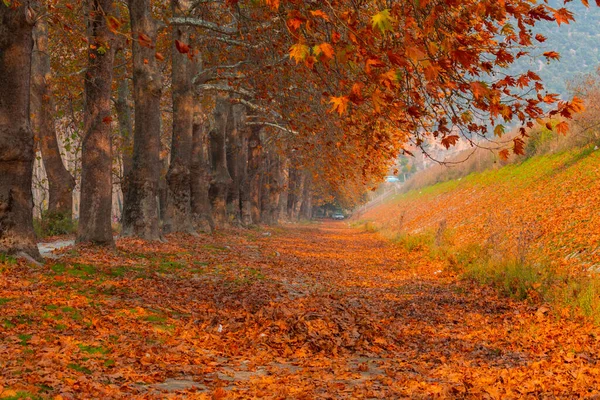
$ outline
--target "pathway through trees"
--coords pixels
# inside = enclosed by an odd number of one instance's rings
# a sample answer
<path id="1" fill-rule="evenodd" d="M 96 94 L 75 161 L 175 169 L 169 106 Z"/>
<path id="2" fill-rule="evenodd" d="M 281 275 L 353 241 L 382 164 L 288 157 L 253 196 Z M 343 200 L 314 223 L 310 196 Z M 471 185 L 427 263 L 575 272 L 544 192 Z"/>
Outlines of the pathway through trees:
<path id="1" fill-rule="evenodd" d="M 66 250 L 59 264 L 53 260 L 40 269 L 13 263 L 0 267 L 0 395 L 24 392 L 67 398 L 95 397 L 110 398 L 128 397 L 164 398 L 166 392 L 176 398 L 451 398 L 522 398 L 528 394 L 543 398 L 598 394 L 600 331 L 580 321 L 561 319 L 546 307 L 511 301 L 496 295 L 494 291 L 462 280 L 418 252 L 409 253 L 372 233 L 355 230 L 340 222 L 298 227 L 232 231 L 225 235 L 195 237 L 169 236 L 169 241 L 150 248 L 143 241 L 120 239 L 114 252 L 83 247 Z"/>

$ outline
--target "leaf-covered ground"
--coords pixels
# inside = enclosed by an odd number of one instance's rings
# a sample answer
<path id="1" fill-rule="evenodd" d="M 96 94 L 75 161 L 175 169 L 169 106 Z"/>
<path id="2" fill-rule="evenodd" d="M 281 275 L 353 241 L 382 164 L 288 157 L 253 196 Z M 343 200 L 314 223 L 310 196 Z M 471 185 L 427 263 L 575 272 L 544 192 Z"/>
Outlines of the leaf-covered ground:
<path id="1" fill-rule="evenodd" d="M 501 298 L 491 289 L 461 280 L 421 254 L 390 243 L 375 234 L 348 228 L 344 222 L 256 231 L 232 231 L 212 237 L 169 237 L 169 243 L 150 246 L 134 240 L 120 240 L 115 252 L 81 248 L 66 250 L 63 259 L 35 268 L 5 259 L 0 268 L 0 398 L 238 398 L 553 398 L 600 395 L 600 369 L 598 365 L 600 331 L 581 320 L 563 319 L 544 308 Z"/>
<path id="2" fill-rule="evenodd" d="M 380 227 L 391 231 L 415 234 L 436 232 L 442 222 L 457 247 L 475 244 L 491 244 L 501 253 L 523 253 L 532 261 L 567 269 L 574 273 L 600 272 L 600 214 L 598 210 L 600 202 L 600 151 L 588 147 L 583 149 L 574 149 L 560 153 L 534 157 L 520 163 L 508 165 L 498 169 L 472 174 L 462 179 L 442 183 L 397 196 L 394 200 L 372 209 L 360 217 L 365 220 L 373 221 Z"/>

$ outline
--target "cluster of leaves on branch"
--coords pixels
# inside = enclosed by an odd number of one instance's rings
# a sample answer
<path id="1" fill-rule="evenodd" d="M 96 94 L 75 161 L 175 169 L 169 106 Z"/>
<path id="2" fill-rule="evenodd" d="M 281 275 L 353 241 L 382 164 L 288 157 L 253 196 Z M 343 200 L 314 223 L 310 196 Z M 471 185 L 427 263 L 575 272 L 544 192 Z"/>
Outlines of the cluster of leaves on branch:
<path id="1" fill-rule="evenodd" d="M 391 160 L 411 141 L 418 146 L 431 134 L 448 148 L 463 138 L 473 143 L 491 129 L 496 136 L 502 136 L 507 126 L 517 120 L 523 127 L 521 133 L 526 136 L 525 129 L 544 116 L 544 105 L 555 105 L 553 112 L 567 118 L 581 109 L 580 101 L 557 102 L 557 96 L 546 92 L 538 75 L 531 71 L 509 76 L 502 71 L 518 59 L 529 55 L 545 38 L 533 30 L 538 22 L 555 21 L 559 24 L 570 22 L 574 17 L 566 8 L 553 8 L 544 3 L 516 0 L 504 2 L 454 1 L 350 1 L 306 2 L 269 0 L 262 2 L 228 0 L 223 3 L 196 2 L 187 15 L 174 18 L 170 9 L 160 2 L 153 5 L 155 16 L 166 27 L 184 25 L 195 27 L 192 43 L 174 42 L 178 52 L 202 58 L 203 67 L 193 81 L 201 94 L 228 93 L 232 101 L 244 103 L 250 111 L 247 122 L 264 126 L 281 154 L 292 155 L 311 170 L 324 191 L 340 192 L 348 182 L 359 180 L 365 185 L 384 174 Z M 68 44 L 76 43 L 72 33 L 85 31 L 71 14 L 83 14 L 82 6 L 56 0 L 50 4 L 58 38 L 64 37 Z M 128 31 L 125 8 L 120 8 L 117 16 L 107 16 L 113 30 L 127 42 L 133 40 L 145 44 L 144 37 Z M 168 30 L 162 30 L 156 46 L 156 57 L 169 72 Z M 76 71 L 61 75 L 67 88 L 77 80 L 70 79 L 81 68 L 73 67 Z M 524 142 L 518 136 L 512 143 L 512 151 L 521 154 Z M 542 55 L 548 60 L 557 59 L 559 53 L 548 51 Z M 560 123 L 556 129 L 563 132 L 567 125 Z M 60 61 L 74 58 L 72 51 L 70 57 L 60 56 Z M 300 62 L 307 68 L 291 68 Z M 506 148 L 499 155 L 509 156 Z"/>
<path id="2" fill-rule="evenodd" d="M 325 81 L 329 90 L 322 95 L 330 102 L 332 112 L 340 115 L 348 134 L 354 138 L 369 134 L 368 144 L 377 152 L 393 158 L 406 140 L 412 140 L 418 147 L 426 136 L 432 135 L 448 148 L 462 138 L 471 141 L 486 135 L 490 127 L 496 136 L 501 136 L 507 124 L 519 122 L 522 136 L 544 115 L 547 104 L 553 107 L 551 114 L 568 118 L 582 109 L 581 101 L 558 102 L 556 95 L 546 92 L 538 75 L 532 71 L 509 75 L 504 70 L 517 60 L 535 54 L 535 46 L 545 41 L 545 36 L 535 33 L 536 24 L 554 20 L 559 25 L 573 20 L 573 14 L 566 8 L 553 8 L 544 2 L 518 0 L 497 2 L 434 0 L 393 2 L 387 1 L 341 1 L 320 2 L 269 2 L 287 16 L 287 25 L 294 41 L 289 50 L 290 57 L 298 63 L 302 63 Z M 512 149 L 516 153 L 522 153 L 522 138 L 515 138 Z M 542 56 L 548 61 L 560 58 L 556 51 L 546 51 Z M 564 131 L 567 124 L 559 124 L 558 129 Z"/>

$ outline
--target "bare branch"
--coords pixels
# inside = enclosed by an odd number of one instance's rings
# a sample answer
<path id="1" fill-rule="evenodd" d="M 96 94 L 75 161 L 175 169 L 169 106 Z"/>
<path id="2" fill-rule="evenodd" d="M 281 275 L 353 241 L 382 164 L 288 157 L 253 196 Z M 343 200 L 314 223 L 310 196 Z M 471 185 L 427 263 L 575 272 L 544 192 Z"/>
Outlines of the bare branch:
<path id="1" fill-rule="evenodd" d="M 216 24 L 212 22 L 197 18 L 189 17 L 174 17 L 169 21 L 173 25 L 178 25 L 191 26 L 203 28 L 211 30 L 219 33 L 226 34 L 234 34 L 238 33 L 238 28 L 232 25 L 223 26 Z"/>
<path id="2" fill-rule="evenodd" d="M 288 133 L 295 135 L 299 135 L 299 133 L 297 132 L 276 124 L 267 122 L 253 122 L 249 121 L 251 122 L 246 122 L 246 125 L 253 126 L 268 126 L 273 127 Z"/>
<path id="3" fill-rule="evenodd" d="M 253 97 L 254 93 L 246 89 L 233 87 L 224 85 L 210 84 L 201 84 L 196 86 L 198 90 L 199 89 L 209 91 L 220 91 L 240 94 L 246 96 Z"/>

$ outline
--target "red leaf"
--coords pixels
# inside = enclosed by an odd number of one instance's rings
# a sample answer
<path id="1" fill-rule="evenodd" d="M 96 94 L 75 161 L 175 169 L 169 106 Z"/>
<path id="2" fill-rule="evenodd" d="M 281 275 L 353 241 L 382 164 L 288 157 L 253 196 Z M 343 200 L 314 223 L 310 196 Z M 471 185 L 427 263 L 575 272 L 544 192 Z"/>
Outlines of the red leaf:
<path id="1" fill-rule="evenodd" d="M 441 144 L 447 149 L 448 149 L 452 146 L 453 146 L 458 142 L 459 138 L 459 136 L 457 135 L 451 135 L 447 136 L 441 140 Z"/>
<path id="2" fill-rule="evenodd" d="M 190 47 L 186 44 L 178 40 L 175 40 L 175 45 L 179 53 L 185 54 L 189 53 L 190 49 Z"/>

